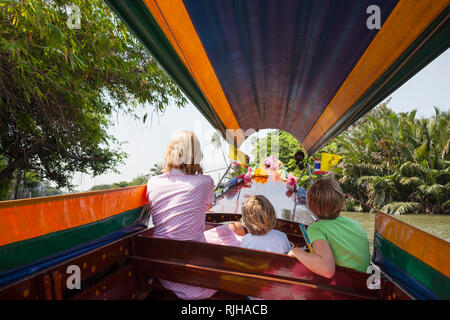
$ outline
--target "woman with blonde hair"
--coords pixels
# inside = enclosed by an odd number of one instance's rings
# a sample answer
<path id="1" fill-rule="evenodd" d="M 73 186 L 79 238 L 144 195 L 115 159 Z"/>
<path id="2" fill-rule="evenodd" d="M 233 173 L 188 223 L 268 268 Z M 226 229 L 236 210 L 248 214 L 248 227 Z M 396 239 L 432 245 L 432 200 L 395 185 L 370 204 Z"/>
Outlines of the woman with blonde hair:
<path id="1" fill-rule="evenodd" d="M 193 132 L 182 130 L 177 133 L 170 142 L 165 154 L 165 165 L 164 172 L 168 172 L 172 169 L 179 169 L 184 173 L 190 175 L 204 173 L 200 165 L 203 157 L 200 142 Z"/>
<path id="2" fill-rule="evenodd" d="M 176 133 L 170 142 L 166 150 L 163 174 L 149 179 L 147 186 L 147 196 L 154 226 L 154 237 L 172 239 L 185 241 L 212 242 L 220 244 L 239 246 L 240 238 L 233 230 L 233 225 L 216 228 L 221 230 L 209 230 L 205 233 L 205 213 L 211 206 L 213 199 L 214 183 L 211 177 L 203 174 L 201 163 L 203 157 L 199 140 L 192 132 L 184 130 Z M 168 289 L 172 290 L 180 299 L 205 299 L 210 297 L 217 291 L 163 280 L 160 280 L 161 284 Z"/>

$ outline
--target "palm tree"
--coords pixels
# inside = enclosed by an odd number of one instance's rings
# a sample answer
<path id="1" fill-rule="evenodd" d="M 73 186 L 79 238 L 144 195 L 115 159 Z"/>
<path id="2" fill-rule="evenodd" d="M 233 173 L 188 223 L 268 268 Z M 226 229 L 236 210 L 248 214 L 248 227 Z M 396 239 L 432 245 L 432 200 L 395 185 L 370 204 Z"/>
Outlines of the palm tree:
<path id="1" fill-rule="evenodd" d="M 155 163 L 151 169 L 150 170 L 149 177 L 155 176 L 159 175 L 163 173 L 162 171 L 163 167 L 161 163 Z"/>
<path id="2" fill-rule="evenodd" d="M 210 141 L 212 143 L 216 150 L 221 150 L 221 153 L 223 157 L 225 163 L 227 163 L 227 160 L 224 153 L 222 148 L 223 144 L 223 138 L 217 131 L 213 133 L 213 134 Z"/>
<path id="3" fill-rule="evenodd" d="M 450 139 L 450 113 L 441 111 L 436 107 L 434 116 L 430 119 L 416 119 L 416 110 L 398 114 L 389 109 L 386 102 L 370 112 L 346 132 L 337 137 L 334 142 L 338 147 L 338 153 L 344 156 L 344 160 L 336 170 L 344 191 L 358 198 L 393 214 L 401 214 L 414 211 L 419 211 L 431 213 L 450 213 L 449 197 L 450 193 L 450 163 L 449 159 Z M 353 208 L 355 204 L 347 201 L 347 208 Z"/>

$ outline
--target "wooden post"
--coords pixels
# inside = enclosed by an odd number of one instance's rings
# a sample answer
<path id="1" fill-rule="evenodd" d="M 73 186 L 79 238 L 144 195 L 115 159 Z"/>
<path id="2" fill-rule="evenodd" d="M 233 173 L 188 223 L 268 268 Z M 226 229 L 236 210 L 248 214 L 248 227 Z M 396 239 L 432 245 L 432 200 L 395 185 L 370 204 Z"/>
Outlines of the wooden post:
<path id="1" fill-rule="evenodd" d="M 51 279 L 49 275 L 48 274 L 44 274 L 39 277 L 38 286 L 39 284 L 39 289 L 40 299 L 47 300 L 53 300 L 53 295 L 52 290 Z"/>

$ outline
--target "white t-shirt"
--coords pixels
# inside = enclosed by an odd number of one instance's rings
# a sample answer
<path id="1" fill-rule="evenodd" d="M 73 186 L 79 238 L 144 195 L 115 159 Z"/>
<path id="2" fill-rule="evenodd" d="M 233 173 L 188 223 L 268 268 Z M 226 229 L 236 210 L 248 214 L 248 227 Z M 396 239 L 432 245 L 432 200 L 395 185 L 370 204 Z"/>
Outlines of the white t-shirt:
<path id="1" fill-rule="evenodd" d="M 291 246 L 289 241 L 287 237 L 284 233 L 277 230 L 272 230 L 267 233 L 263 235 L 252 235 L 249 233 L 244 236 L 241 243 L 241 248 L 246 248 L 276 253 L 287 254 L 291 250 Z"/>

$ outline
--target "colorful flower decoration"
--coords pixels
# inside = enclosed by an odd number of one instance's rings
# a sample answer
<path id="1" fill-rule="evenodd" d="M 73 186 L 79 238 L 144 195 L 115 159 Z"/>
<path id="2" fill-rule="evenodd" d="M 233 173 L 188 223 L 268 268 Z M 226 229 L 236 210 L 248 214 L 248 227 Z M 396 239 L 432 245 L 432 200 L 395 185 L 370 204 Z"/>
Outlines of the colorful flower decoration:
<path id="1" fill-rule="evenodd" d="M 297 189 L 297 178 L 290 173 L 287 177 L 287 181 L 286 185 L 288 190 L 291 191 L 296 191 Z"/>

